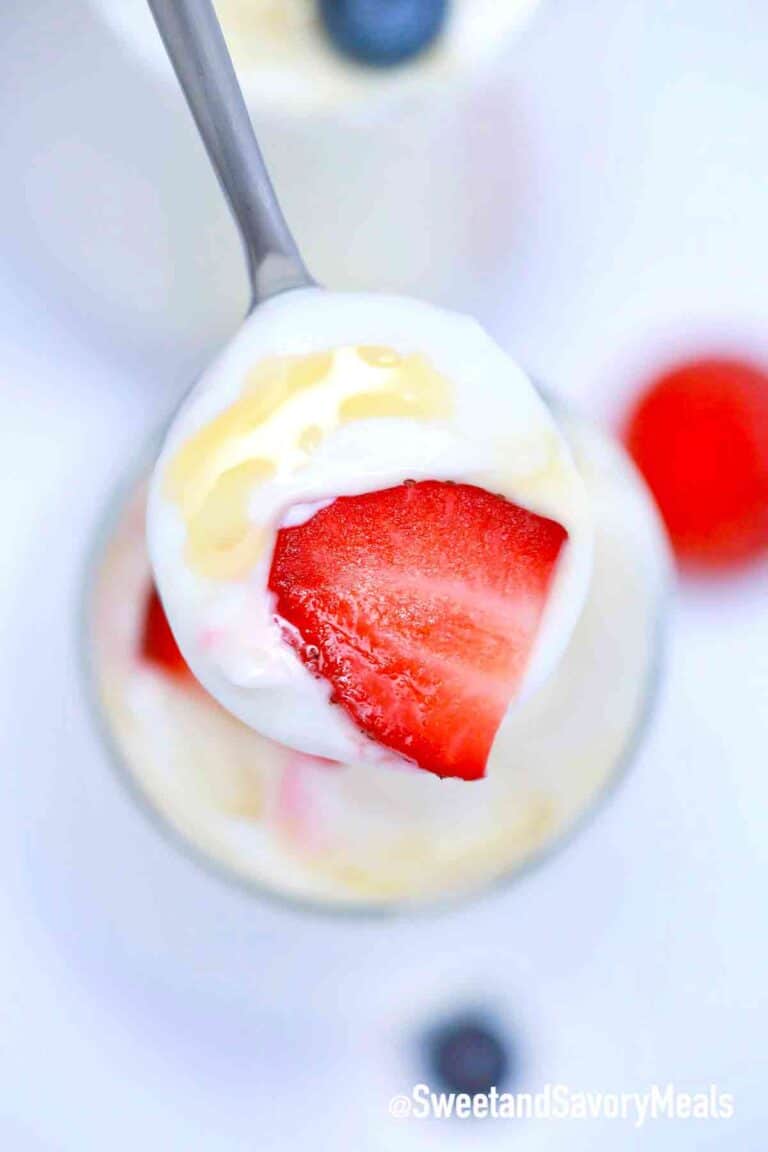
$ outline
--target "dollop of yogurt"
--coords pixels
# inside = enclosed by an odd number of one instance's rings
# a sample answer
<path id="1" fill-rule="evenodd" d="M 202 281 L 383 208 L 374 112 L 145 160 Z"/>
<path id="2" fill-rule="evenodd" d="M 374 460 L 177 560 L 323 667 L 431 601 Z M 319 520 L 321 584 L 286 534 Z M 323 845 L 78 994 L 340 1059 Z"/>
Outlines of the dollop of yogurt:
<path id="1" fill-rule="evenodd" d="M 305 289 L 280 295 L 256 309 L 187 397 L 173 422 L 154 471 L 148 509 L 148 542 L 157 584 L 178 643 L 195 676 L 226 709 L 263 735 L 304 753 L 343 762 L 405 762 L 360 733 L 345 711 L 331 702 L 331 686 L 304 666 L 276 618 L 268 581 L 275 538 L 280 528 L 302 523 L 335 498 L 393 487 L 409 480 L 444 480 L 474 484 L 560 523 L 568 533 L 522 686 L 510 709 L 537 689 L 560 663 L 586 598 L 591 572 L 592 524 L 586 491 L 570 451 L 551 412 L 525 374 L 472 319 L 408 299 Z"/>

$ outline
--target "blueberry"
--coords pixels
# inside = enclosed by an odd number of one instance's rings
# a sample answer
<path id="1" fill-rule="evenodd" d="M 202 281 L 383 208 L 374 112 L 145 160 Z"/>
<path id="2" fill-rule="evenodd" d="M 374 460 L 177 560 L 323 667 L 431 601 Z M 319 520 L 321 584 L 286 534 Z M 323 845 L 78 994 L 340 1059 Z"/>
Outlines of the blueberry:
<path id="1" fill-rule="evenodd" d="M 438 1025 L 427 1035 L 427 1057 L 437 1090 L 471 1095 L 488 1093 L 492 1087 L 501 1088 L 510 1077 L 515 1063 L 514 1055 L 493 1022 L 484 1015 L 471 1013 Z"/>
<path id="2" fill-rule="evenodd" d="M 449 0 L 320 0 L 320 11 L 330 37 L 338 49 L 359 62 L 380 66 L 396 65 L 422 52 L 440 33 L 447 15 Z"/>

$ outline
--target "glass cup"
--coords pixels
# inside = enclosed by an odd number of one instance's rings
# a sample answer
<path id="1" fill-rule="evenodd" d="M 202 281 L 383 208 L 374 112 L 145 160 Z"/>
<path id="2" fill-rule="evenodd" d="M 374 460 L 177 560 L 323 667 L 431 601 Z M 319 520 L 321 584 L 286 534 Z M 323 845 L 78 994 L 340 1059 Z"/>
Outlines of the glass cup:
<path id="1" fill-rule="evenodd" d="M 549 683 L 505 720 L 495 745 L 488 777 L 483 782 L 443 781 L 423 772 L 326 765 L 271 744 L 225 713 L 189 676 L 175 676 L 147 663 L 141 655 L 142 620 L 152 580 L 144 542 L 145 481 L 149 464 L 141 465 L 109 507 L 92 559 L 85 601 L 85 653 L 90 693 L 111 760 L 144 808 L 194 856 L 253 893 L 328 912 L 361 913 L 410 910 L 451 903 L 518 876 L 566 841 L 629 765 L 646 726 L 658 682 L 669 568 L 665 539 L 651 498 L 623 450 L 585 421 L 556 408 L 594 503 L 596 527 L 595 567 L 589 598 L 562 664 Z"/>
<path id="2" fill-rule="evenodd" d="M 536 0 L 454 0 L 443 37 L 429 52 L 395 69 L 363 68 L 336 52 L 322 31 L 313 0 L 220 0 L 215 4 L 238 71 L 238 77 L 285 214 L 309 268 L 318 281 L 337 289 L 369 289 L 416 294 L 445 304 L 466 301 L 472 284 L 481 282 L 502 257 L 514 214 L 514 190 L 521 184 L 512 117 L 501 90 L 492 91 L 499 51 L 515 38 Z M 199 154 L 176 149 L 166 156 L 163 193 L 172 226 L 162 238 L 151 234 L 158 221 L 147 216 L 133 242 L 148 254 L 173 243 L 182 262 L 193 252 L 216 254 L 215 282 L 242 283 L 238 252 L 220 243 L 221 215 L 212 183 L 199 177 Z M 146 4 L 138 0 L 90 0 L 94 11 L 147 73 L 149 82 L 162 82 L 175 97 L 176 84 Z M 173 108 L 177 118 L 188 115 L 179 101 Z M 197 281 L 204 289 L 213 281 L 206 275 Z M 182 239 L 179 215 L 187 231 Z"/>

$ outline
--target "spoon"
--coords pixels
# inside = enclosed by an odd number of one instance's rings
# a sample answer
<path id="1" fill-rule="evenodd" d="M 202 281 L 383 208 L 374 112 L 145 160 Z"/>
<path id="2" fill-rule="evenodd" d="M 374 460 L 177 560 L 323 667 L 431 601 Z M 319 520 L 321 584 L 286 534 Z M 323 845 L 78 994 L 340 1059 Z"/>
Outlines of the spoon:
<path id="1" fill-rule="evenodd" d="M 265 300 L 288 290 L 315 286 L 285 220 L 270 180 L 224 38 L 211 0 L 148 0 L 152 14 L 214 169 L 231 209 L 243 243 L 251 289 L 250 311 Z"/>
<path id="2" fill-rule="evenodd" d="M 251 311 L 237 334 L 186 398 L 167 435 L 150 484 L 147 521 L 149 551 L 157 586 L 184 659 L 211 696 L 260 735 L 303 754 L 347 764 L 414 761 L 440 775 L 481 776 L 508 701 L 536 688 L 559 662 L 586 597 L 591 565 L 591 525 L 584 486 L 553 417 L 523 373 L 472 320 L 408 298 L 319 290 L 303 263 L 271 185 L 211 0 L 149 0 L 149 6 L 242 236 L 251 284 Z M 373 660 L 358 684 L 345 668 L 361 666 L 357 651 L 342 660 L 334 681 L 320 673 L 318 640 L 297 655 L 285 636 L 303 634 L 288 605 L 277 611 L 272 576 L 277 535 L 335 504 L 337 518 L 349 514 L 337 497 L 393 493 L 409 507 L 386 507 L 375 525 L 365 503 L 362 556 L 381 556 L 356 599 L 362 568 L 357 553 L 342 576 L 343 596 L 333 598 L 332 651 L 344 644 L 348 602 L 354 619 L 394 620 L 413 619 L 412 667 L 396 681 Z M 494 636 L 505 655 L 482 722 L 476 719 L 476 680 L 466 674 L 467 656 L 481 645 L 463 640 L 455 652 L 456 677 L 423 672 L 445 664 L 441 629 L 434 626 L 434 587 L 453 587 L 457 614 L 470 620 L 477 587 L 520 586 L 511 563 L 532 571 L 525 546 L 484 548 L 470 580 L 458 579 L 450 549 L 441 548 L 440 516 L 428 501 L 436 483 L 446 518 L 456 527 L 455 493 L 444 482 L 465 484 L 473 510 L 458 528 L 469 538 L 488 539 L 488 499 L 496 519 L 508 526 L 525 516 L 529 543 L 535 528 L 540 545 L 536 587 L 524 596 L 526 630 L 493 621 Z M 406 548 L 418 585 L 417 604 L 401 615 L 398 586 L 388 570 L 393 548 Z M 349 525 L 340 522 L 336 537 L 317 546 L 330 573 L 339 570 Z M 412 749 L 425 728 L 423 702 L 440 691 L 443 706 L 429 707 L 434 742 L 415 758 Z M 312 572 L 309 599 L 323 616 L 322 575 Z M 566 538 L 567 560 L 553 577 L 555 561 Z M 426 483 L 416 496 L 422 511 L 414 514 L 412 484 Z M 290 571 L 284 586 L 300 587 L 300 574 Z M 352 687 L 338 708 L 331 692 Z M 412 731 L 403 731 L 399 715 L 414 717 Z M 444 566 L 435 585 L 435 564 Z"/>

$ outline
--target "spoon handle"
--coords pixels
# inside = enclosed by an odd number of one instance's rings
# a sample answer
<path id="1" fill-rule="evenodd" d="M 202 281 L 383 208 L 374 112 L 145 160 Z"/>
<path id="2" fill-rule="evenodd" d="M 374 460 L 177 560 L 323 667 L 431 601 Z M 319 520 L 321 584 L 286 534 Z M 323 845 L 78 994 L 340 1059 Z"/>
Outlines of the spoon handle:
<path id="1" fill-rule="evenodd" d="M 245 250 L 252 293 L 252 307 L 285 290 L 314 285 L 283 216 L 263 160 L 224 39 L 211 0 L 148 0 L 154 19 L 201 136 L 239 228 Z"/>

